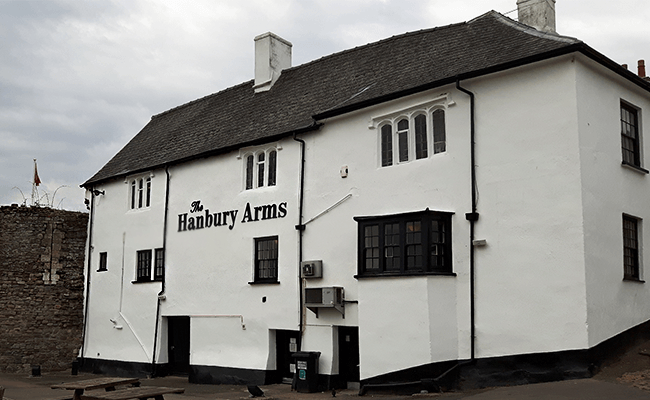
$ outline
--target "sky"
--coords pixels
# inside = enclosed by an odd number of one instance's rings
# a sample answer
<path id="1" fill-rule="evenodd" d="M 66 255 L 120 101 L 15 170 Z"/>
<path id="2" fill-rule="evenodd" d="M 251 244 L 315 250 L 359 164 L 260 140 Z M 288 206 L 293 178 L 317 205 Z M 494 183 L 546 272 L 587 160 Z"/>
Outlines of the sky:
<path id="1" fill-rule="evenodd" d="M 35 158 L 41 183 L 38 189 L 39 203 L 62 209 L 85 211 L 83 190 L 79 186 L 92 176 L 157 114 L 179 105 L 252 79 L 254 71 L 254 36 L 270 31 L 293 43 L 293 66 L 300 65 L 330 54 L 407 32 L 468 21 L 493 9 L 516 20 L 516 0 L 99 0 L 0 0 L 0 205 L 31 203 Z M 650 59 L 650 0 L 556 0 L 557 33 L 577 38 L 618 63 L 627 64 L 635 71 L 638 59 Z"/>

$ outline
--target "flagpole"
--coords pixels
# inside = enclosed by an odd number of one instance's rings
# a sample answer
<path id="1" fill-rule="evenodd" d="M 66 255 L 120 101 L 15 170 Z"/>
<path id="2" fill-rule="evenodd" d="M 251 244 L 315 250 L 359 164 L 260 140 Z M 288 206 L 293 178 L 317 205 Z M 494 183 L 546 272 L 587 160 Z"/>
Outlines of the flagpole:
<path id="1" fill-rule="evenodd" d="M 32 187 L 32 206 L 36 205 L 37 206 L 39 205 L 38 198 L 38 188 L 37 188 L 40 184 L 41 183 L 37 170 L 37 159 L 33 159 L 34 163 L 34 173 Z"/>

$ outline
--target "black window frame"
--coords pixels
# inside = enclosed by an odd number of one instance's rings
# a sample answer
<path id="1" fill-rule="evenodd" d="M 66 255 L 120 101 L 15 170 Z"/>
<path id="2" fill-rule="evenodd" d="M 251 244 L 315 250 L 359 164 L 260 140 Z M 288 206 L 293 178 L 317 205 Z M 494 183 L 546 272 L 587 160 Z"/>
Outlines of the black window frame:
<path id="1" fill-rule="evenodd" d="M 254 240 L 254 281 L 249 283 L 278 283 L 279 267 L 279 237 L 277 236 L 268 236 L 256 238 Z M 264 243 L 273 244 L 275 248 L 269 249 L 264 249 L 260 248 Z M 269 277 L 268 275 L 261 272 L 269 270 L 269 267 L 272 272 Z M 264 256 L 264 252 L 270 252 L 269 256 Z M 270 265 L 266 264 L 270 261 Z"/>
<path id="2" fill-rule="evenodd" d="M 357 278 L 384 276 L 443 275 L 456 275 L 453 271 L 452 236 L 452 212 L 424 210 L 420 211 L 389 215 L 353 217 L 358 225 L 358 249 Z M 421 265 L 409 265 L 409 260 L 416 261 L 421 256 Z M 415 228 L 411 233 L 407 232 L 408 224 L 412 227 L 420 226 L 419 232 Z M 399 226 L 399 233 L 395 234 L 395 226 Z M 409 243 L 408 238 L 416 238 Z M 398 263 L 398 269 L 394 264 Z M 385 228 L 390 227 L 390 231 Z"/>
<path id="3" fill-rule="evenodd" d="M 152 264 L 152 252 L 151 248 L 146 250 L 138 250 L 136 253 L 136 282 L 151 282 Z"/>
<path id="4" fill-rule="evenodd" d="M 641 281 L 641 275 L 640 242 L 639 231 L 640 221 L 639 219 L 629 215 L 623 214 L 622 222 L 623 244 L 623 264 L 624 280 Z"/>
<path id="5" fill-rule="evenodd" d="M 165 253 L 163 248 L 154 248 L 153 271 L 153 281 L 160 281 L 164 280 L 165 272 Z"/>
<path id="6" fill-rule="evenodd" d="M 620 106 L 621 138 L 622 162 L 624 164 L 639 168 L 642 168 L 641 156 L 639 116 L 638 108 L 621 101 Z"/>
<path id="7" fill-rule="evenodd" d="M 97 272 L 102 272 L 107 271 L 107 252 L 100 252 L 99 255 L 99 264 Z"/>

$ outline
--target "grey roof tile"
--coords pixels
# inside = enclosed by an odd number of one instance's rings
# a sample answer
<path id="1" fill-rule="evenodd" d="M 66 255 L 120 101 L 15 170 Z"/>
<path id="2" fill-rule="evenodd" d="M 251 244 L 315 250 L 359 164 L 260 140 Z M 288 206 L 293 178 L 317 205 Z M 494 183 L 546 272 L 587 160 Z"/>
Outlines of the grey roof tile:
<path id="1" fill-rule="evenodd" d="M 217 153 L 291 134 L 294 130 L 307 129 L 315 123 L 314 117 L 328 117 L 454 81 L 457 77 L 466 78 L 528 62 L 563 51 L 575 51 L 574 45 L 583 43 L 576 39 L 538 32 L 492 11 L 468 22 L 403 34 L 321 58 L 311 62 L 284 70 L 269 92 L 254 93 L 252 80 L 177 107 L 157 115 L 120 151 L 98 172 L 83 185 L 88 187 L 97 182 Z"/>

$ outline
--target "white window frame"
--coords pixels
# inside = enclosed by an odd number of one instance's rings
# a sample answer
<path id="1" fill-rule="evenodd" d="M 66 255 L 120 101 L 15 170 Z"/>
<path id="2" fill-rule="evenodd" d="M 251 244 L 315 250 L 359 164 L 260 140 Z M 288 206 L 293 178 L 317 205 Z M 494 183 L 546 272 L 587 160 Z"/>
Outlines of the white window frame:
<path id="1" fill-rule="evenodd" d="M 434 99 L 427 102 L 415 105 L 371 118 L 369 125 L 369 129 L 377 131 L 377 163 L 378 167 L 386 167 L 413 162 L 430 158 L 435 155 L 445 153 L 447 149 L 445 151 L 434 153 L 433 113 L 437 110 L 441 110 L 445 112 L 445 128 L 446 128 L 448 117 L 448 108 L 456 104 L 448 93 L 444 93 Z M 426 121 L 427 156 L 416 160 L 416 139 L 415 128 L 416 130 L 415 118 L 419 115 L 425 115 Z M 386 125 L 391 125 L 392 129 L 392 163 L 388 165 L 382 165 L 382 127 Z M 399 145 L 399 133 L 397 125 L 401 119 L 406 119 L 409 125 L 408 132 L 408 159 L 400 162 Z"/>
<path id="2" fill-rule="evenodd" d="M 237 157 L 237 158 L 242 160 L 242 190 L 244 191 L 267 187 L 273 187 L 277 186 L 278 180 L 278 163 L 279 151 L 283 148 L 277 144 L 275 144 L 270 146 L 242 149 Z M 275 168 L 274 172 L 275 178 L 274 182 L 269 182 L 270 164 L 270 156 L 272 152 L 276 152 L 275 161 Z M 247 185 L 248 177 L 248 159 L 252 156 L 253 157 L 252 170 L 252 181 L 250 187 Z M 264 165 L 262 183 L 260 186 L 260 179 L 259 172 L 261 163 Z M 264 160 L 260 163 L 259 158 L 260 154 L 264 154 Z"/>
<path id="3" fill-rule="evenodd" d="M 153 183 L 154 173 L 149 173 L 145 175 L 137 175 L 128 177 L 124 180 L 127 185 L 127 210 L 130 211 L 146 210 L 151 208 L 153 197 L 152 188 L 153 190 Z"/>

